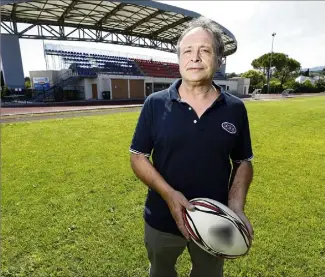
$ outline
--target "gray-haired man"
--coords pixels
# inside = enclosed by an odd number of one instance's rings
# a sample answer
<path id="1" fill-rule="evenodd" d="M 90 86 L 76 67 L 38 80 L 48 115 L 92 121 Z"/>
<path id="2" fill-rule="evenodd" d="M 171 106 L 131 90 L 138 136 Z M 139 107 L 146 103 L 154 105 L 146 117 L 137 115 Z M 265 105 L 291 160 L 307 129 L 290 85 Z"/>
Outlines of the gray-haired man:
<path id="1" fill-rule="evenodd" d="M 243 102 L 230 94 L 221 91 L 220 87 L 213 83 L 213 76 L 220 65 L 224 50 L 224 45 L 217 27 L 213 22 L 201 17 L 191 22 L 180 38 L 177 45 L 180 71 L 182 78 L 174 82 L 169 89 L 152 94 L 146 99 L 139 118 L 130 148 L 132 169 L 141 181 L 147 185 L 148 189 L 144 215 L 145 222 L 145 243 L 150 263 L 150 277 L 176 277 L 175 262 L 187 246 L 192 262 L 191 277 L 223 277 L 223 261 L 208 254 L 190 241 L 182 217 L 182 209 L 193 209 L 188 200 L 197 197 L 209 197 L 227 205 L 238 214 L 246 224 L 252 237 L 253 230 L 244 210 L 246 195 L 253 176 L 253 169 L 250 161 L 253 157 L 247 113 Z M 148 159 L 152 153 L 153 164 Z"/>

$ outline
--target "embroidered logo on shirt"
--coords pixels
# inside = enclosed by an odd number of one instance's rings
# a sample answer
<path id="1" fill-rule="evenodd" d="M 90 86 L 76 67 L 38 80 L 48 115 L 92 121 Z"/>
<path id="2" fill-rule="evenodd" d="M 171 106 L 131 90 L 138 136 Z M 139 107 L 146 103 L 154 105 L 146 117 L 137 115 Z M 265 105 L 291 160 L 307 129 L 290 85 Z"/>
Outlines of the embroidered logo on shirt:
<path id="1" fill-rule="evenodd" d="M 231 123 L 227 122 L 223 122 L 221 125 L 223 129 L 227 131 L 227 132 L 231 134 L 235 134 L 237 131 L 235 126 Z"/>

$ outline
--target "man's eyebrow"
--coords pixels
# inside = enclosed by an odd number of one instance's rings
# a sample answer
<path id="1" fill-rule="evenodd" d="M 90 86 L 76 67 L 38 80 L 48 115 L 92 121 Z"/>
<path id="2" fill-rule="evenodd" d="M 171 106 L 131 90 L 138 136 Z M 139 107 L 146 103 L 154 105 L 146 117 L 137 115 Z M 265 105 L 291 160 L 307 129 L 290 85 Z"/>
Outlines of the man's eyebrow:
<path id="1" fill-rule="evenodd" d="M 203 45 L 201 45 L 200 48 L 213 48 L 211 45 L 207 44 Z"/>
<path id="2" fill-rule="evenodd" d="M 209 44 L 202 44 L 204 45 L 199 45 L 199 48 L 204 48 L 202 47 L 210 48 L 214 48 Z M 192 45 L 186 45 L 184 46 L 182 47 L 184 48 L 192 48 Z"/>
<path id="3" fill-rule="evenodd" d="M 206 49 L 213 50 L 213 47 L 210 45 L 201 45 L 197 48 L 202 49 Z M 191 49 L 192 47 L 192 45 L 184 45 L 186 46 L 182 46 L 181 49 L 182 51 L 183 49 L 183 51 L 187 49 Z"/>

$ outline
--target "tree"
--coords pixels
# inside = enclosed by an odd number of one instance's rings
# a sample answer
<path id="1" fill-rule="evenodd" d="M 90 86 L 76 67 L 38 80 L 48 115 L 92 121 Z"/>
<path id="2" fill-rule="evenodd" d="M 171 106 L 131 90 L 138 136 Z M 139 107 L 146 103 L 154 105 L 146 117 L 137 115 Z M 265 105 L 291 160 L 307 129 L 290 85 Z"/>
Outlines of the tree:
<path id="1" fill-rule="evenodd" d="M 25 88 L 27 89 L 31 88 L 31 84 L 30 81 L 25 81 L 24 85 L 25 83 Z"/>
<path id="2" fill-rule="evenodd" d="M 276 68 L 276 73 L 278 74 L 281 84 L 281 89 L 283 85 L 288 79 L 292 73 L 297 73 L 295 72 L 299 71 L 301 66 L 299 62 L 291 58 L 287 58 L 284 64 L 283 65 Z"/>
<path id="3" fill-rule="evenodd" d="M 237 74 L 234 72 L 230 73 L 226 73 L 226 75 L 228 78 L 239 77 L 240 75 L 241 74 Z"/>
<path id="4" fill-rule="evenodd" d="M 323 79 L 319 79 L 316 84 L 315 87 L 316 85 L 317 92 L 325 92 L 325 80 Z"/>
<path id="5" fill-rule="evenodd" d="M 289 79 L 285 82 L 283 86 L 285 90 L 286 89 L 293 89 L 298 88 L 296 87 L 300 84 L 296 82 L 294 78 L 291 78 Z"/>
<path id="6" fill-rule="evenodd" d="M 284 84 L 291 74 L 299 72 L 301 67 L 299 62 L 294 59 L 290 58 L 286 54 L 282 53 L 273 53 L 271 62 L 271 53 L 267 53 L 252 61 L 252 65 L 254 69 L 261 71 L 265 75 L 269 73 L 269 71 L 274 72 L 274 76 L 280 80 L 280 87 L 282 88 Z M 270 60 L 272 68 L 270 70 Z"/>
<path id="7" fill-rule="evenodd" d="M 25 82 L 25 87 L 26 89 L 31 88 L 31 82 L 30 77 L 27 76 L 24 78 Z"/>
<path id="8" fill-rule="evenodd" d="M 310 88 L 314 88 L 314 86 L 310 80 L 306 80 L 303 84 L 305 87 Z"/>
<path id="9" fill-rule="evenodd" d="M 264 54 L 258 58 L 253 60 L 251 64 L 252 65 L 254 69 L 256 69 L 260 71 L 261 71 L 265 76 L 267 72 L 268 73 L 270 62 L 268 54 Z"/>
<path id="10" fill-rule="evenodd" d="M 300 71 L 300 75 L 304 76 L 309 77 L 310 75 L 309 69 L 305 70 L 307 71 Z"/>
<path id="11" fill-rule="evenodd" d="M 4 79 L 3 72 L 1 69 L 1 78 L 0 83 L 1 81 L 1 86 L 2 88 L 5 84 Z"/>
<path id="12" fill-rule="evenodd" d="M 254 87 L 262 87 L 265 82 L 265 76 L 261 72 L 254 70 L 249 70 L 241 75 L 241 77 L 246 78 L 250 78 L 250 85 Z"/>

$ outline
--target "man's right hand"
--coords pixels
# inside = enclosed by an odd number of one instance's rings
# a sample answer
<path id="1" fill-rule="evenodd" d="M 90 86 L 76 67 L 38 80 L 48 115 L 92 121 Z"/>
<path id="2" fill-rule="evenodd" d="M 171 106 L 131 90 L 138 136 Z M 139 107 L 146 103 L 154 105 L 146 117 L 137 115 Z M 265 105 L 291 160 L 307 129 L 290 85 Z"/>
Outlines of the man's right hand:
<path id="1" fill-rule="evenodd" d="M 182 212 L 183 208 L 194 211 L 194 206 L 190 204 L 183 194 L 175 190 L 167 183 L 153 166 L 147 157 L 142 154 L 137 154 L 131 153 L 131 166 L 137 177 L 149 187 L 159 193 L 166 202 L 175 221 L 179 229 L 186 239 L 189 240 L 190 238 L 185 226 L 183 219 Z"/>
<path id="2" fill-rule="evenodd" d="M 171 190 L 168 194 L 165 200 L 167 203 L 171 213 L 179 229 L 186 239 L 189 240 L 190 238 L 189 234 L 185 226 L 182 214 L 182 211 L 184 208 L 191 211 L 194 211 L 195 207 L 191 204 L 190 203 L 181 192 L 175 190 Z"/>

